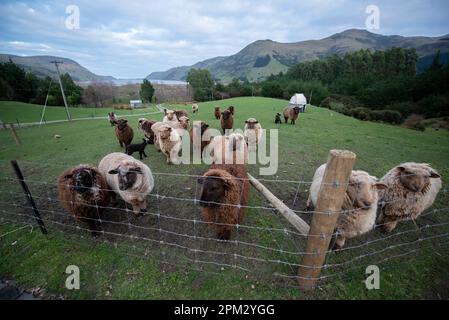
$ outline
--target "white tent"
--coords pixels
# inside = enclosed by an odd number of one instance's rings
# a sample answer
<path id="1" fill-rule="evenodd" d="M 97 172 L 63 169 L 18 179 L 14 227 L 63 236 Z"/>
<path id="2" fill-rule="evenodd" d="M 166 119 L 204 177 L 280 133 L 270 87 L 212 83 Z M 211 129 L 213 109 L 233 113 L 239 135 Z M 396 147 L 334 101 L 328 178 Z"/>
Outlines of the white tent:
<path id="1" fill-rule="evenodd" d="M 289 104 L 293 107 L 295 106 L 300 107 L 302 113 L 303 111 L 304 113 L 307 104 L 307 100 L 304 94 L 300 93 L 296 93 L 290 100 Z"/>

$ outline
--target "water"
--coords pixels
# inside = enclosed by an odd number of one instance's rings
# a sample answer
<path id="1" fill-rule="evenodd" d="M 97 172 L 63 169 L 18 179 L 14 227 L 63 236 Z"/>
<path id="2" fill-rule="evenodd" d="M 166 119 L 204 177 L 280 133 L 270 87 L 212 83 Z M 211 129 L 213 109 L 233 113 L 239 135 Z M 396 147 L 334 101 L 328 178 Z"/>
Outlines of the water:
<path id="1" fill-rule="evenodd" d="M 143 79 L 113 79 L 109 80 L 105 80 L 104 82 L 109 82 L 116 86 L 120 86 L 130 84 L 141 84 L 143 81 Z M 150 80 L 151 83 L 154 84 L 176 85 L 186 85 L 187 83 L 183 81 L 169 80 Z M 92 81 L 81 81 L 77 83 L 80 85 L 86 85 L 86 86 L 92 83 Z M 95 81 L 98 82 L 100 81 Z"/>

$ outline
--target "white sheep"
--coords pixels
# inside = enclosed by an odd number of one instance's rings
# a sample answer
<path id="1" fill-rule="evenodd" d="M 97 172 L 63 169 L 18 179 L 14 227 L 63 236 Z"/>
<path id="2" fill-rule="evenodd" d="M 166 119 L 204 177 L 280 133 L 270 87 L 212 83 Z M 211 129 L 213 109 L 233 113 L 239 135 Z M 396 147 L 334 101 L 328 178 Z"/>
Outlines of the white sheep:
<path id="1" fill-rule="evenodd" d="M 99 162 L 99 170 L 106 179 L 108 186 L 126 202 L 132 205 L 134 214 L 138 215 L 147 211 L 146 196 L 154 189 L 154 180 L 150 168 L 142 162 L 134 158 L 123 153 L 114 152 L 107 155 Z"/>
<path id="2" fill-rule="evenodd" d="M 167 159 L 167 164 L 178 164 L 178 154 L 182 147 L 182 141 L 181 136 L 178 131 L 178 129 L 175 129 L 167 125 L 165 125 L 158 128 L 157 138 L 161 151 L 166 155 Z"/>
<path id="3" fill-rule="evenodd" d="M 408 162 L 399 165 L 390 170 L 381 180 L 389 187 L 380 193 L 380 198 L 381 212 L 378 220 L 386 232 L 390 232 L 396 227 L 398 222 L 404 220 L 415 219 L 419 217 L 423 211 L 430 207 L 434 202 L 436 197 L 442 186 L 441 176 L 437 171 L 431 168 L 429 164 Z"/>
<path id="4" fill-rule="evenodd" d="M 262 135 L 263 132 L 262 127 L 258 121 L 254 118 L 249 118 L 249 119 L 245 121 L 244 132 L 244 136 L 246 141 L 248 145 L 251 150 L 255 149 L 258 144 L 260 143 Z"/>
<path id="5" fill-rule="evenodd" d="M 193 104 L 192 107 L 192 113 L 197 113 L 199 110 L 199 106 L 197 104 Z"/>
<path id="6" fill-rule="evenodd" d="M 213 137 L 208 147 L 211 151 L 212 159 L 212 163 L 217 164 L 242 164 L 247 163 L 248 157 L 248 149 L 243 135 L 239 133 L 233 133 L 225 137 L 221 135 Z"/>
<path id="7" fill-rule="evenodd" d="M 176 116 L 175 112 L 172 110 L 166 110 L 165 113 L 165 115 L 162 122 L 165 123 L 171 127 L 175 129 L 178 128 L 179 124 L 178 118 Z"/>
<path id="8" fill-rule="evenodd" d="M 339 216 L 336 227 L 337 235 L 335 249 L 341 249 L 344 245 L 346 240 L 366 233 L 374 228 L 376 220 L 376 214 L 378 202 L 378 191 L 387 187 L 382 183 L 378 183 L 376 178 L 364 171 L 356 170 L 351 172 L 347 189 L 342 207 L 342 211 Z M 309 198 L 306 205 L 311 208 L 311 202 L 316 208 L 319 193 L 324 174 L 326 168 L 326 164 L 322 164 L 315 172 L 309 192 Z"/>

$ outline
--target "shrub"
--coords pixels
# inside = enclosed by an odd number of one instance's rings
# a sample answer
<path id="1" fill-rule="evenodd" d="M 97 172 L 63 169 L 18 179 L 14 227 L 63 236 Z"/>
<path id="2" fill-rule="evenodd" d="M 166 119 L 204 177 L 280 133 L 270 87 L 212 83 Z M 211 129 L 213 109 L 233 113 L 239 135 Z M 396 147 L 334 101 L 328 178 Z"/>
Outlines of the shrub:
<path id="1" fill-rule="evenodd" d="M 424 131 L 425 129 L 424 121 L 424 117 L 420 115 L 414 114 L 412 114 L 405 120 L 402 126 L 406 128 L 420 131 Z"/>
<path id="2" fill-rule="evenodd" d="M 394 124 L 400 124 L 402 121 L 402 114 L 398 111 L 385 109 L 387 110 L 374 110 L 370 112 L 371 116 L 371 119 L 375 121 L 382 121 Z"/>

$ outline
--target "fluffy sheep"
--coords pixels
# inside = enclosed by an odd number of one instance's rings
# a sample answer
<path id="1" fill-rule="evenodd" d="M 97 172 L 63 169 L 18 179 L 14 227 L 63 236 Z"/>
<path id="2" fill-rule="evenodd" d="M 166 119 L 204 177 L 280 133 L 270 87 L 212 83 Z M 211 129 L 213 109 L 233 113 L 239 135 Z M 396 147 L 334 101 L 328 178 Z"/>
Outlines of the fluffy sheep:
<path id="1" fill-rule="evenodd" d="M 224 240 L 229 240 L 232 232 L 237 224 L 242 224 L 248 202 L 250 185 L 247 176 L 247 170 L 245 165 L 212 165 L 210 170 L 197 180 L 202 186 L 201 197 L 199 202 L 202 207 L 201 213 L 203 220 L 210 223 L 210 227 L 215 231 L 217 238 Z"/>
<path id="2" fill-rule="evenodd" d="M 116 125 L 118 120 L 115 114 L 113 113 L 115 112 L 109 112 L 108 115 L 108 119 L 111 125 L 112 126 Z"/>
<path id="3" fill-rule="evenodd" d="M 172 110 L 166 110 L 165 115 L 162 122 L 167 124 L 171 127 L 175 129 L 178 128 L 179 123 L 174 111 Z"/>
<path id="4" fill-rule="evenodd" d="M 101 226 L 100 219 L 105 207 L 109 204 L 111 196 L 107 182 L 97 168 L 89 165 L 80 165 L 67 169 L 61 173 L 58 179 L 58 195 L 60 203 L 64 209 L 78 220 L 87 224 L 93 236 L 98 236 L 100 231 L 102 230 Z"/>
<path id="5" fill-rule="evenodd" d="M 121 147 L 125 146 L 125 147 L 129 145 L 132 141 L 133 137 L 133 129 L 128 125 L 128 121 L 124 119 L 119 119 L 115 127 L 115 133 Z"/>
<path id="6" fill-rule="evenodd" d="M 295 124 L 295 122 L 298 117 L 300 110 L 300 108 L 298 107 L 292 107 L 288 106 L 283 109 L 283 114 L 286 125 L 289 119 L 291 120 L 291 124 Z"/>
<path id="7" fill-rule="evenodd" d="M 182 117 L 178 118 L 179 122 L 178 124 L 178 128 L 186 130 L 188 130 L 189 126 L 189 120 L 190 120 L 189 118 L 185 116 L 180 116 Z"/>
<path id="8" fill-rule="evenodd" d="M 156 123 L 158 121 L 152 120 L 148 120 L 144 118 L 140 118 L 138 121 L 138 127 L 139 129 L 144 135 L 147 139 L 148 144 L 153 144 L 154 142 L 154 133 L 152 129 L 151 130 L 152 125 Z"/>
<path id="9" fill-rule="evenodd" d="M 190 134 L 190 138 L 192 142 L 196 141 L 200 141 L 201 143 L 201 152 L 203 151 L 206 146 L 210 143 L 210 139 L 209 141 L 203 141 L 202 138 L 204 134 L 209 127 L 209 126 L 206 122 L 200 121 L 202 122 L 195 122 L 189 132 Z"/>
<path id="10" fill-rule="evenodd" d="M 396 227 L 398 222 L 403 220 L 416 219 L 421 215 L 423 211 L 432 206 L 436 197 L 442 186 L 441 175 L 428 164 L 408 162 L 400 164 L 389 171 L 381 180 L 389 187 L 380 193 L 380 206 L 381 210 L 378 221 L 386 232 L 390 232 Z"/>
<path id="11" fill-rule="evenodd" d="M 177 162 L 178 154 L 182 147 L 182 140 L 177 130 L 166 125 L 161 127 L 158 131 L 158 137 L 157 135 L 158 142 L 160 146 L 161 151 L 166 155 L 167 159 L 167 164 L 173 164 Z"/>
<path id="12" fill-rule="evenodd" d="M 263 132 L 262 127 L 258 121 L 254 118 L 249 118 L 249 119 L 245 121 L 244 132 L 244 136 L 247 143 L 250 148 L 253 149 L 258 145 L 261 139 L 262 135 Z"/>
<path id="13" fill-rule="evenodd" d="M 220 119 L 221 115 L 220 107 L 219 106 L 215 106 L 214 113 L 215 119 L 218 119 L 216 120 Z"/>
<path id="14" fill-rule="evenodd" d="M 192 113 L 196 113 L 199 112 L 199 106 L 197 104 L 193 104 L 192 107 Z"/>
<path id="15" fill-rule="evenodd" d="M 334 249 L 341 249 L 344 245 L 346 240 L 366 233 L 374 228 L 376 220 L 376 214 L 378 202 L 378 192 L 387 187 L 385 184 L 377 182 L 377 178 L 370 175 L 364 171 L 356 170 L 351 172 L 347 189 L 342 207 L 342 212 L 339 216 L 336 227 L 337 235 Z M 316 170 L 309 192 L 309 198 L 306 205 L 310 208 L 312 202 L 314 207 L 316 207 L 319 192 L 326 167 L 325 163 Z"/>
<path id="16" fill-rule="evenodd" d="M 186 117 L 188 118 L 189 116 L 187 111 L 185 110 L 176 110 L 174 111 L 176 116 L 179 121 L 181 117 Z"/>
<path id="17" fill-rule="evenodd" d="M 126 154 L 116 152 L 107 155 L 99 162 L 99 170 L 106 178 L 109 188 L 115 192 L 114 199 L 117 193 L 124 201 L 132 206 L 134 214 L 137 215 L 147 212 L 146 196 L 154 189 L 154 180 L 150 168 L 140 161 Z"/>
<path id="18" fill-rule="evenodd" d="M 210 149 L 212 153 L 212 163 L 217 164 L 223 164 L 227 163 L 238 164 L 242 164 L 247 163 L 248 157 L 248 148 L 243 135 L 238 133 L 233 133 L 227 136 L 216 136 L 211 140 L 210 145 Z"/>
<path id="19" fill-rule="evenodd" d="M 168 125 L 162 122 L 155 122 L 151 127 L 152 132 L 153 130 L 154 136 L 154 145 L 156 149 L 156 150 L 160 152 L 161 150 L 159 139 L 159 131 L 164 127 L 168 126 Z"/>
<path id="20" fill-rule="evenodd" d="M 224 134 L 226 133 L 226 129 L 232 129 L 233 127 L 233 116 L 231 112 L 232 111 L 226 110 L 220 114 L 222 115 L 220 120 L 221 126 L 222 129 Z"/>

